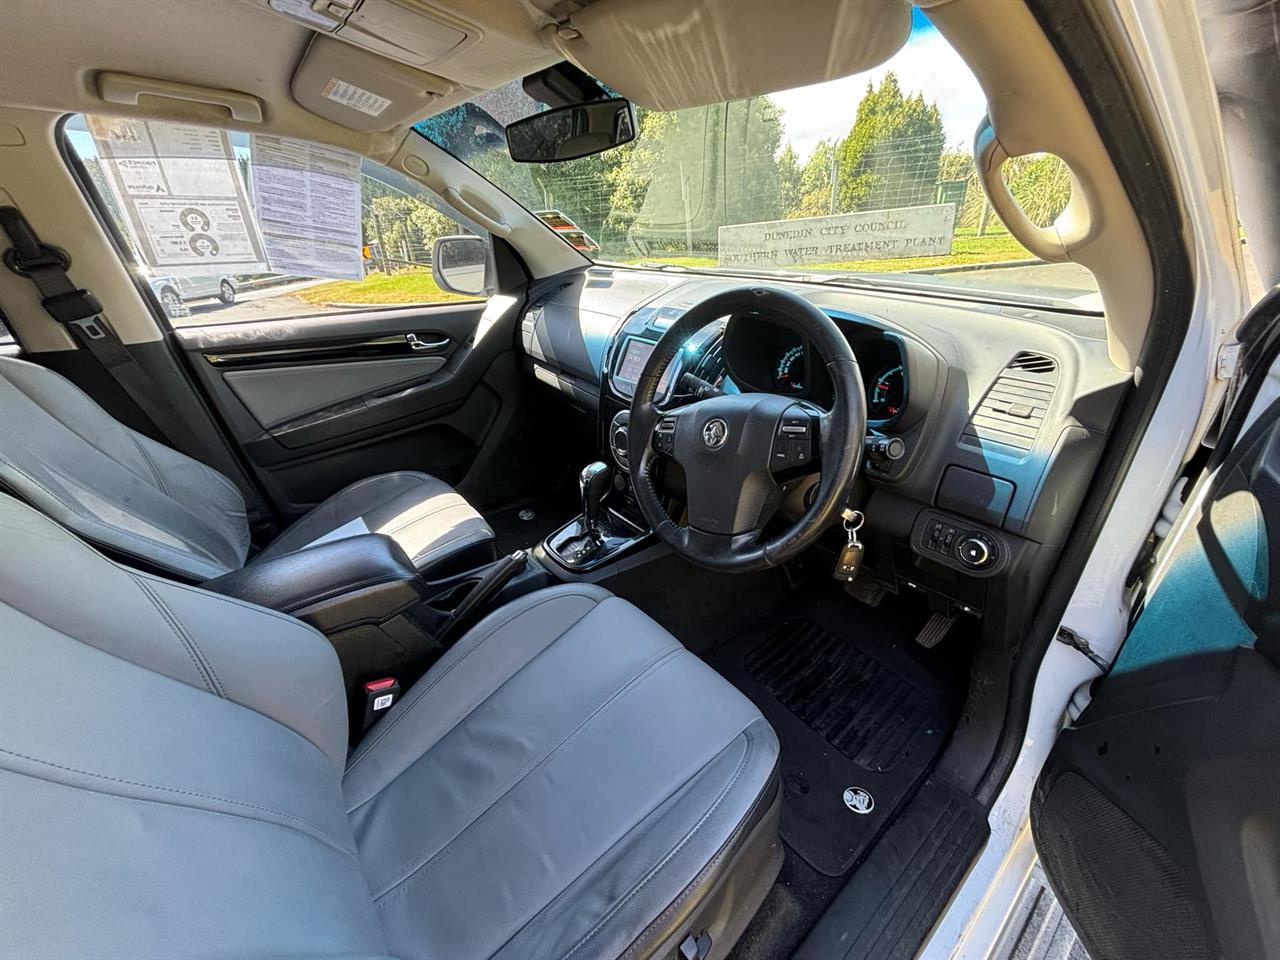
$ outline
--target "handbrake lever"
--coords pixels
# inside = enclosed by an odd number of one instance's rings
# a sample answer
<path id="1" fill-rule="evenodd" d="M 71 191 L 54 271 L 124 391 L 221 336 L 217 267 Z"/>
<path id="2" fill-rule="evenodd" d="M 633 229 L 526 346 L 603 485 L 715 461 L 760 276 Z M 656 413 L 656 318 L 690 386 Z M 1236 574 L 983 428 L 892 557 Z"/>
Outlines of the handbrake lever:
<path id="1" fill-rule="evenodd" d="M 436 641 L 443 643 L 454 629 L 469 616 L 492 600 L 507 584 L 527 566 L 528 552 L 521 549 L 497 561 L 482 577 L 453 610 L 436 635 Z"/>

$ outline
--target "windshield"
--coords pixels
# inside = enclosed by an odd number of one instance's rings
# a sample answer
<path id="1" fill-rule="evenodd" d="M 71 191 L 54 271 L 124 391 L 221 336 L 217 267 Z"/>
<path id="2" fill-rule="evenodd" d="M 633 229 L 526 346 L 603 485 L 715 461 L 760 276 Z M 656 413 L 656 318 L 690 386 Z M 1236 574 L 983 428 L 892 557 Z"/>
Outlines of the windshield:
<path id="1" fill-rule="evenodd" d="M 515 82 L 418 124 L 416 130 L 472 167 L 540 217 L 566 241 L 595 261 L 739 273 L 813 274 L 837 282 L 927 286 L 1092 312 L 1102 309 L 1090 271 L 1077 265 L 1040 262 L 1011 236 L 987 202 L 974 170 L 972 136 L 987 107 L 973 73 L 918 10 L 909 41 L 889 62 L 871 72 L 780 93 L 672 112 L 637 109 L 640 135 L 628 145 L 564 163 L 520 164 L 510 160 L 502 127 L 542 108 Z M 1051 224 L 1071 197 L 1066 165 L 1052 155 L 1018 158 L 1005 164 L 1006 181 L 1025 213 L 1038 225 Z"/>

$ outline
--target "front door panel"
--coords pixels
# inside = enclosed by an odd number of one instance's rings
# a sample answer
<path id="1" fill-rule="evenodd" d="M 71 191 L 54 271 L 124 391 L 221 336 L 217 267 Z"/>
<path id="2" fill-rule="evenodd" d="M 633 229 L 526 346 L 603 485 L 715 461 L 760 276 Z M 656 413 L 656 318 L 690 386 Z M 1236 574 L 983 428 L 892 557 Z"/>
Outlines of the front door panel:
<path id="1" fill-rule="evenodd" d="M 469 302 L 182 328 L 174 331 L 193 368 L 262 481 L 285 514 L 298 513 L 346 484 L 385 470 L 418 469 L 456 484 L 471 464 L 502 409 L 504 387 L 494 363 L 512 348 L 511 308 L 477 338 L 485 303 Z"/>
<path id="2" fill-rule="evenodd" d="M 1280 566 L 1280 403 L 1267 411 L 1229 454 L 1216 475 L 1194 527 L 1173 544 L 1168 568 L 1087 710 L 1059 738 L 1038 781 L 1031 812 L 1036 845 L 1060 901 L 1093 958 L 1280 958 L 1280 625 L 1276 573 Z"/>

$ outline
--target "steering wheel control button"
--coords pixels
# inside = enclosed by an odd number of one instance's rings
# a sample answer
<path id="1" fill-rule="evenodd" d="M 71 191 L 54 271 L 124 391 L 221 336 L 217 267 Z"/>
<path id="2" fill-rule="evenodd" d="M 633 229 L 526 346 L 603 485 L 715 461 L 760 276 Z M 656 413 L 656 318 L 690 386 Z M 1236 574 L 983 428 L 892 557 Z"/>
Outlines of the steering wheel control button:
<path id="1" fill-rule="evenodd" d="M 806 436 L 804 437 L 793 437 L 790 442 L 789 465 L 798 467 L 808 465 L 811 459 L 811 440 Z"/>
<path id="2" fill-rule="evenodd" d="M 805 413 L 796 414 L 788 413 L 778 420 L 771 460 L 775 470 L 784 470 L 808 466 L 813 459 L 813 438 L 815 433 L 814 420 Z"/>
<path id="3" fill-rule="evenodd" d="M 674 448 L 676 423 L 674 418 L 666 417 L 659 421 L 655 429 L 653 445 L 656 451 L 669 456 L 674 455 Z"/>

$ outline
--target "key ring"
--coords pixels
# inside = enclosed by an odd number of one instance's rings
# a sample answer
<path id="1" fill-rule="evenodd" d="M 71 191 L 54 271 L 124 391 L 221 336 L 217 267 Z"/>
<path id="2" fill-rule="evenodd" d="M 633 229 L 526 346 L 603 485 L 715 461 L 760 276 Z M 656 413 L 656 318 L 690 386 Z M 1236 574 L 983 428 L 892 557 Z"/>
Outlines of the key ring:
<path id="1" fill-rule="evenodd" d="M 842 522 L 844 529 L 848 534 L 853 535 L 863 525 L 865 518 L 861 511 L 846 508 L 842 513 Z"/>

